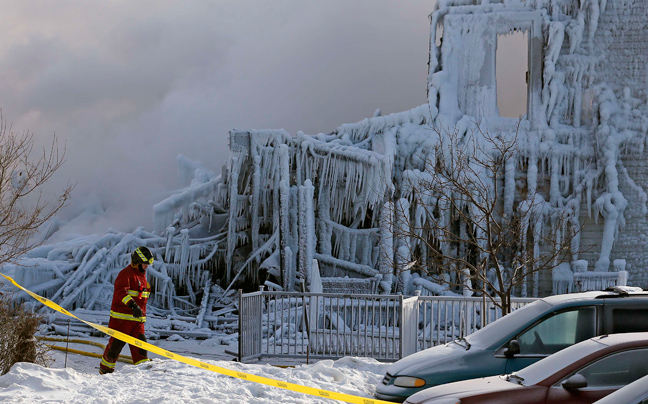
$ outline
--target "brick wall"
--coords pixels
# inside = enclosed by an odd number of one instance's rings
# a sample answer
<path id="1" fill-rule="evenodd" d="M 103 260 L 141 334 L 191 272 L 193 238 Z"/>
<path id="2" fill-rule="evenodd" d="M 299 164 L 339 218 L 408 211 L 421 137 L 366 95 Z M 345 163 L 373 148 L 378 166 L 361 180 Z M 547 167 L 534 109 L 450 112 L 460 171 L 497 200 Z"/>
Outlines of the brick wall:
<path id="1" fill-rule="evenodd" d="M 639 286 L 648 290 L 648 220 L 642 212 L 642 203 L 639 198 L 639 193 L 630 185 L 625 177 L 621 176 L 620 187 L 628 202 L 625 214 L 626 222 L 625 228 L 621 231 L 616 245 L 611 256 L 611 260 L 618 259 L 625 259 L 627 263 L 627 269 L 630 275 L 629 284 L 633 286 Z M 639 186 L 644 190 L 648 190 L 648 152 L 622 155 L 622 159 L 630 177 L 634 179 L 635 184 Z"/>
<path id="2" fill-rule="evenodd" d="M 594 38 L 595 52 L 603 56 L 596 67 L 597 82 L 607 82 L 620 97 L 623 87 L 629 87 L 635 97 L 644 98 L 648 87 L 648 0 L 608 1 L 605 12 L 600 16 L 598 29 Z M 626 225 L 620 232 L 610 257 L 611 266 L 614 259 L 625 259 L 630 276 L 629 284 L 648 289 L 648 220 L 642 212 L 642 204 L 639 193 L 620 172 L 620 189 L 629 202 L 625 212 Z M 593 246 L 590 252 L 583 252 L 579 258 L 588 260 L 591 271 L 599 255 L 603 221 L 600 216 L 598 225 L 586 216 L 586 207 L 583 206 L 582 220 L 586 221 L 582 236 L 582 247 Z M 648 152 L 624 153 L 621 158 L 635 184 L 648 192 Z"/>
<path id="3" fill-rule="evenodd" d="M 600 16 L 598 29 L 595 35 L 594 42 L 598 53 L 604 56 L 597 67 L 597 73 L 602 81 L 609 83 L 614 89 L 620 89 L 627 86 L 635 90 L 648 90 L 648 0 L 630 0 L 620 1 L 608 1 L 605 12 Z"/>

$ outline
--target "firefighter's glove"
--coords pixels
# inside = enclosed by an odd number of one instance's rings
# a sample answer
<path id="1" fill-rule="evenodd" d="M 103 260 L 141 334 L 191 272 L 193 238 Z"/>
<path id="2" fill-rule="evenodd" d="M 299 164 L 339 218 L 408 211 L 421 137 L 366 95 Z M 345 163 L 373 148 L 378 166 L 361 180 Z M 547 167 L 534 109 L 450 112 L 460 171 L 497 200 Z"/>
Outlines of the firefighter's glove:
<path id="1" fill-rule="evenodd" d="M 131 301 L 129 304 L 130 307 L 133 313 L 133 316 L 136 318 L 141 318 L 143 314 L 142 311 L 142 310 L 137 303 L 134 302 L 136 301 Z"/>

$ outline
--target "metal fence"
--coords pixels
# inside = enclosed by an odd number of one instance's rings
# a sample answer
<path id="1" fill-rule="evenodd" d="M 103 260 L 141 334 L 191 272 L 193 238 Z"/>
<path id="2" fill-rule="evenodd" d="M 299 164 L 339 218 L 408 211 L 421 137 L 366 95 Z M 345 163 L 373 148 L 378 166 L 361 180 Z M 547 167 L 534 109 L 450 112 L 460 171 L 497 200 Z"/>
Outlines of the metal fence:
<path id="1" fill-rule="evenodd" d="M 244 295 L 239 290 L 239 337 L 238 346 L 239 360 L 243 359 L 241 355 L 245 354 L 245 359 L 260 358 L 262 353 L 258 343 L 263 339 L 263 324 L 264 304 L 263 292 L 248 293 Z"/>
<path id="2" fill-rule="evenodd" d="M 401 295 L 348 295 L 328 293 L 310 293 L 266 291 L 244 294 L 239 291 L 239 347 L 238 356 L 240 361 L 262 357 L 277 357 L 313 359 L 339 358 L 345 356 L 371 357 L 384 361 L 394 361 L 417 351 L 467 335 L 500 317 L 502 313 L 492 302 L 478 298 L 448 297 L 405 297 Z M 536 299 L 513 299 L 513 310 Z"/>
<path id="3" fill-rule="evenodd" d="M 433 346 L 445 343 L 470 334 L 502 317 L 502 310 L 495 305 L 492 300 L 479 297 L 464 297 L 427 296 L 418 298 L 418 314 L 416 322 L 417 330 L 417 344 L 415 351 L 426 349 Z M 537 299 L 534 298 L 511 298 L 511 312 Z"/>

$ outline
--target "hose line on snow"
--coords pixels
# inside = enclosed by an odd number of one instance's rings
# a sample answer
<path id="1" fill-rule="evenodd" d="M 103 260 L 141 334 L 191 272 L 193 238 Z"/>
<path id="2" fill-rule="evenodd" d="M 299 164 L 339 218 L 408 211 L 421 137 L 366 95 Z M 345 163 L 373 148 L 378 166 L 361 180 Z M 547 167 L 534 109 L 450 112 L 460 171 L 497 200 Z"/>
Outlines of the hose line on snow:
<path id="1" fill-rule="evenodd" d="M 46 341 L 63 342 L 77 343 L 91 345 L 105 349 L 105 345 L 99 342 L 77 339 L 69 339 L 57 337 L 36 337 L 40 340 Z M 100 358 L 104 355 L 101 354 L 62 347 L 55 345 L 50 344 L 46 344 L 49 348 L 66 352 L 75 353 L 87 356 Z M 126 355 L 119 355 L 118 361 L 132 364 L 133 362 L 131 357 Z"/>

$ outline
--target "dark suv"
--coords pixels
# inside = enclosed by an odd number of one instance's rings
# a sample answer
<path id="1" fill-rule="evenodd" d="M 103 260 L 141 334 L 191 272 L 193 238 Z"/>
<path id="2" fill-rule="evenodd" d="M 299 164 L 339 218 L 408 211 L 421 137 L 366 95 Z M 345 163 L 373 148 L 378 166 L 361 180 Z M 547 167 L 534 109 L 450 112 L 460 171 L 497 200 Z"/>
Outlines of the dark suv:
<path id="1" fill-rule="evenodd" d="M 620 287 L 605 291 L 558 295 L 540 299 L 496 321 L 465 338 L 417 352 L 390 365 L 382 382 L 377 385 L 375 396 L 383 400 L 402 402 L 409 396 L 421 390 L 434 386 L 456 381 L 514 372 L 566 347 L 595 336 L 614 333 L 639 332 L 648 332 L 648 293 L 638 288 L 626 288 Z"/>

